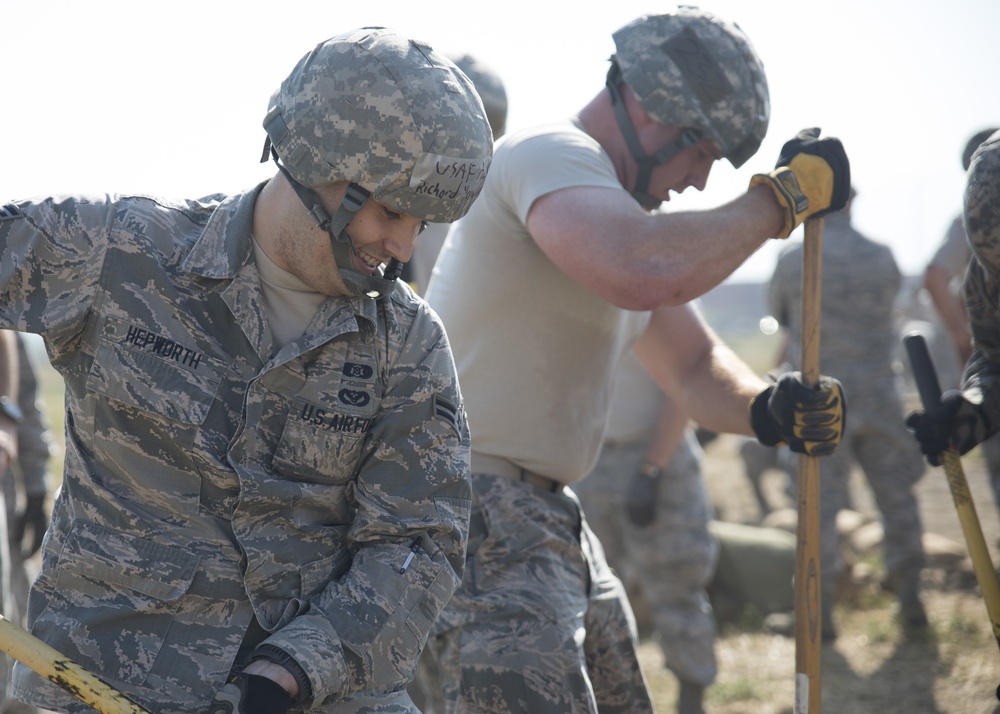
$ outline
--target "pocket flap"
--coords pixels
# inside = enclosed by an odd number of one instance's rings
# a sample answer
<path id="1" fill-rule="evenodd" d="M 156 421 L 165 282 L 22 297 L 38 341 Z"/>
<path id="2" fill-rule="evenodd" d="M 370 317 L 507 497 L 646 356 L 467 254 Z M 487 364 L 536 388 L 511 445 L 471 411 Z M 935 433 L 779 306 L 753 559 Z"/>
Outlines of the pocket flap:
<path id="1" fill-rule="evenodd" d="M 197 359 L 184 359 L 184 348 L 154 350 L 157 342 L 144 349 L 131 342 L 116 342 L 106 335 L 100 342 L 87 382 L 88 389 L 120 403 L 175 421 L 188 424 L 203 424 L 219 386 L 218 370 L 213 360 L 206 355 L 197 352 Z M 108 331 L 117 336 L 116 331 L 109 327 Z M 115 324 L 120 321 L 108 321 Z"/>
<path id="2" fill-rule="evenodd" d="M 116 585 L 162 601 L 175 600 L 187 592 L 193 581 L 200 559 L 186 551 L 96 524 L 77 521 L 65 542 L 58 567 L 100 582 Z"/>

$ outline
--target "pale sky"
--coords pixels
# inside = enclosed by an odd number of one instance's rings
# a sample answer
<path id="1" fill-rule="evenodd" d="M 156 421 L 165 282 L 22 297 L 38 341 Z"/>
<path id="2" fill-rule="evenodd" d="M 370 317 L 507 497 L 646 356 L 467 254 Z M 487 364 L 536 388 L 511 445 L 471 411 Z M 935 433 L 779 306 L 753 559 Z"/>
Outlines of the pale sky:
<path id="1" fill-rule="evenodd" d="M 5 148 L 0 180 L 0 201 L 43 194 L 141 191 L 180 199 L 244 189 L 273 174 L 273 164 L 258 165 L 264 134 L 260 125 L 269 96 L 302 55 L 327 37 L 365 25 L 385 25 L 426 40 L 446 54 L 471 53 L 500 73 L 509 94 L 509 130 L 572 116 L 603 87 L 614 31 L 639 16 L 670 7 L 654 0 L 571 3 L 567 0 L 322 2 L 299 0 L 260 3 L 249 0 L 174 0 L 168 3 L 104 0 L 4 0 L 0 66 L 0 130 Z M 770 129 L 760 151 L 738 171 L 718 163 L 703 194 L 690 189 L 666 208 L 708 208 L 731 200 L 744 191 L 752 173 L 771 170 L 782 144 L 802 127 L 815 126 L 845 142 L 857 191 L 855 225 L 870 237 L 889 243 L 904 273 L 919 274 L 960 207 L 964 178 L 959 157 L 967 139 L 980 129 L 1000 125 L 1000 93 L 998 89 L 1000 5 L 996 0 L 830 0 L 717 0 L 699 5 L 736 21 L 750 37 L 766 67 L 772 106 Z M 771 240 L 731 278 L 737 281 L 767 280 L 780 244 Z"/>

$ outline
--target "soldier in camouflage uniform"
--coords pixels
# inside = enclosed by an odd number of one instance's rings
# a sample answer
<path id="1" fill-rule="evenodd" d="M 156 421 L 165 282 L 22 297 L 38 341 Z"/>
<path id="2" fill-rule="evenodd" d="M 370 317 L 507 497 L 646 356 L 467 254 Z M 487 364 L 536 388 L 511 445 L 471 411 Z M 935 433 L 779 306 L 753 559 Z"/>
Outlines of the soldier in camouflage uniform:
<path id="1" fill-rule="evenodd" d="M 820 366 L 838 375 L 851 397 L 850 416 L 840 450 L 821 464 L 821 526 L 822 636 L 828 641 L 837 637 L 832 617 L 834 583 L 841 568 L 836 521 L 854 464 L 861 466 L 885 525 L 884 558 L 889 581 L 899 600 L 901 621 L 906 625 L 919 627 L 928 624 L 919 595 L 919 578 L 925 559 L 922 543 L 923 530 L 914 488 L 924 471 L 922 460 L 903 424 L 902 386 L 895 362 L 895 349 L 900 339 L 893 307 L 901 285 L 901 275 L 889 247 L 866 238 L 851 226 L 850 201 L 845 209 L 825 218 L 822 258 Z M 785 357 L 792 365 L 801 365 L 802 303 L 802 243 L 790 245 L 782 252 L 768 286 L 769 309 L 786 332 L 787 345 Z"/>
<path id="2" fill-rule="evenodd" d="M 701 471 L 702 451 L 685 417 L 654 383 L 632 352 L 623 357 L 616 379 L 609 412 L 608 426 L 597 464 L 587 477 L 573 485 L 586 514 L 588 523 L 602 543 L 608 562 L 627 584 L 636 584 L 652 615 L 656 639 L 664 655 L 665 666 L 679 679 L 678 714 L 701 712 L 704 690 L 715 681 L 717 666 L 714 650 L 716 626 L 706 588 L 715 570 L 720 545 L 708 530 L 712 512 Z"/>
<path id="3" fill-rule="evenodd" d="M 952 370 L 943 370 L 941 364 L 937 365 L 939 378 L 948 389 L 956 386 L 961 372 L 971 355 L 972 347 L 972 335 L 961 285 L 973 254 L 967 237 L 962 215 L 958 215 L 949 227 L 944 239 L 925 269 L 923 282 L 950 337 L 958 358 L 958 377 Z M 1000 434 L 983 441 L 981 447 L 989 476 L 995 506 L 1000 511 Z M 991 128 L 977 132 L 967 142 L 962 154 L 962 168 L 968 172 L 973 154 L 980 144 L 990 137 L 997 129 Z"/>
<path id="4" fill-rule="evenodd" d="M 12 413 L 20 420 L 17 429 L 17 458 L 8 468 L 2 483 L 4 506 L 3 513 L 8 527 L 0 530 L 0 553 L 3 559 L 3 615 L 23 627 L 26 619 L 28 592 L 33 575 L 29 570 L 29 560 L 39 550 L 48 522 L 46 503 L 50 483 L 49 460 L 53 448 L 52 437 L 38 397 L 38 381 L 22 335 L 17 337 L 18 369 L 17 410 Z M 30 714 L 35 708 L 0 696 L 0 714 Z M 0 695 L 5 691 L 13 661 L 7 658 Z"/>
<path id="5" fill-rule="evenodd" d="M 65 379 L 67 399 L 66 467 L 28 606 L 32 633 L 157 714 L 201 712 L 416 712 L 405 691 L 429 628 L 461 579 L 470 507 L 469 434 L 448 341 L 437 317 L 397 277 L 423 221 L 453 221 L 465 213 L 481 188 L 493 152 L 489 126 L 472 84 L 444 57 L 422 43 L 378 27 L 332 37 L 304 56 L 272 96 L 263 124 L 278 173 L 246 193 L 179 201 L 141 196 L 54 197 L 10 202 L 0 211 L 0 320 L 8 327 L 42 334 L 52 363 Z M 20 665 L 14 667 L 13 696 L 59 712 L 83 712 L 85 705 Z"/>
<path id="6" fill-rule="evenodd" d="M 938 407 L 914 412 L 906 420 L 932 466 L 941 466 L 941 451 L 953 447 L 961 455 L 1000 432 L 1000 322 L 998 318 L 1000 287 L 1000 130 L 982 142 L 972 155 L 967 175 L 964 199 L 964 224 L 973 255 L 965 280 L 964 293 L 972 334 L 972 353 L 965 367 L 960 389 L 945 391 Z"/>
<path id="7" fill-rule="evenodd" d="M 642 17 L 613 34 L 617 50 L 605 87 L 573 120 L 506 134 L 501 140 L 482 195 L 449 235 L 428 288 L 428 302 L 441 315 L 451 340 L 474 435 L 472 459 L 474 501 L 465 579 L 436 625 L 429 645 L 440 664 L 447 712 L 644 712 L 653 709 L 638 660 L 634 618 L 620 580 L 613 574 L 570 488 L 590 471 L 600 448 L 613 376 L 620 358 L 632 347 L 656 380 L 691 418 L 715 431 L 756 434 L 770 445 L 785 440 L 810 453 L 832 451 L 840 434 L 840 384 L 828 378 L 814 391 L 791 375 L 770 388 L 709 331 L 689 301 L 717 284 L 772 235 L 786 237 L 807 215 L 843 205 L 849 180 L 846 154 L 838 141 L 805 132 L 786 145 L 779 169 L 755 176 L 747 193 L 714 211 L 675 215 L 653 210 L 674 191 L 704 187 L 714 161 L 725 157 L 738 167 L 757 151 L 766 129 L 770 109 L 762 65 L 744 34 L 735 25 L 695 8 L 682 8 L 673 13 Z M 815 410 L 819 428 L 802 430 L 793 423 Z"/>

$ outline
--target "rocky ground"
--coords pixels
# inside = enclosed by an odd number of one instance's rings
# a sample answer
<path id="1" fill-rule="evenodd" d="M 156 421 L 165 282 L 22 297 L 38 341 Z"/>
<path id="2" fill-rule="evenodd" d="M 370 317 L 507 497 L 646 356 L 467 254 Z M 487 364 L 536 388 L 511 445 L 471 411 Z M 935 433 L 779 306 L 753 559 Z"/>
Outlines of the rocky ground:
<path id="1" fill-rule="evenodd" d="M 924 599 L 931 625 L 925 635 L 905 636 L 893 621 L 894 598 L 880 590 L 879 528 L 876 511 L 860 473 L 852 485 L 852 499 L 856 509 L 852 543 L 857 555 L 850 584 L 836 610 L 839 638 L 821 650 L 821 710 L 829 714 L 895 714 L 971 714 L 1000 713 L 995 693 L 1000 680 L 1000 655 L 967 552 L 961 527 L 942 468 L 928 468 L 917 489 L 933 564 L 924 573 Z M 795 639 L 765 632 L 759 618 L 751 618 L 723 625 L 717 645 L 720 674 L 707 696 L 707 712 L 718 714 L 792 714 L 794 701 Z M 706 446 L 705 474 L 711 498 L 723 519 L 743 523 L 760 523 L 761 513 L 737 455 L 737 438 L 722 436 Z M 1000 524 L 981 460 L 975 452 L 962 460 L 983 532 L 995 564 Z M 673 677 L 664 671 L 658 648 L 647 640 L 642 650 L 661 713 L 673 711 L 676 689 Z M 772 504 L 791 506 L 784 494 L 781 473 L 768 472 L 763 485 Z"/>

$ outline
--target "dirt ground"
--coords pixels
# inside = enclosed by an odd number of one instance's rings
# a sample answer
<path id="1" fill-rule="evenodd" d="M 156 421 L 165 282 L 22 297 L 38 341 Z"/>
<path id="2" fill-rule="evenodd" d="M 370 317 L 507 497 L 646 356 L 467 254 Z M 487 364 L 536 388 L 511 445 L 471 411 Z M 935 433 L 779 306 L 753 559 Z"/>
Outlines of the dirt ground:
<path id="1" fill-rule="evenodd" d="M 893 620 L 894 599 L 874 584 L 858 593 L 853 602 L 838 604 L 835 614 L 839 636 L 833 645 L 824 645 L 821 654 L 821 710 L 827 714 L 969 714 L 1000 713 L 995 693 L 1000 680 L 1000 656 L 969 560 L 953 566 L 929 568 L 924 575 L 924 598 L 931 626 L 925 636 L 905 637 Z M 712 714 L 792 714 L 794 703 L 795 639 L 766 633 L 756 622 L 723 625 L 717 644 L 719 677 L 707 693 L 706 709 Z M 736 451 L 737 437 L 722 436 L 706 446 L 705 474 L 711 498 L 723 519 L 744 523 L 759 523 L 760 512 Z M 925 531 L 945 537 L 965 549 L 965 540 L 942 468 L 928 468 L 917 487 Z M 1000 522 L 977 451 L 962 460 L 987 545 L 996 565 Z M 676 688 L 674 677 L 663 669 L 659 647 L 646 640 L 641 647 L 660 713 L 674 711 Z M 852 498 L 859 511 L 874 518 L 877 512 L 859 473 L 852 484 Z M 772 503 L 786 502 L 780 473 L 768 472 L 763 483 Z"/>

